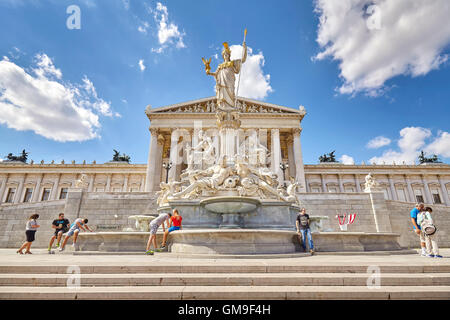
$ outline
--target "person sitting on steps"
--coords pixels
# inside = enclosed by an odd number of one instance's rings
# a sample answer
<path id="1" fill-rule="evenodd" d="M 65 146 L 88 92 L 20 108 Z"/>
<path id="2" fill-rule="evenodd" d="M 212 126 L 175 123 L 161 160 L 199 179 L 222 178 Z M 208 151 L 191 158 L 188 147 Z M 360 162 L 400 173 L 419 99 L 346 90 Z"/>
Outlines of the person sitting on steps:
<path id="1" fill-rule="evenodd" d="M 170 219 L 169 229 L 164 232 L 163 240 L 161 248 L 163 251 L 166 247 L 166 243 L 167 239 L 169 233 L 173 231 L 180 230 L 182 229 L 182 217 L 179 213 L 177 209 L 173 209 L 173 211 L 172 215 Z"/>

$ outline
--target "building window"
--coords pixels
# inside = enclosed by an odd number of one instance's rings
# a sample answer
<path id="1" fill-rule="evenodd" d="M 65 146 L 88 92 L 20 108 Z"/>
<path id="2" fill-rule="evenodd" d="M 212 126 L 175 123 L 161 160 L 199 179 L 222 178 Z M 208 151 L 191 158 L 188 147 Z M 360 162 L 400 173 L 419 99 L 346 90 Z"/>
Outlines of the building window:
<path id="1" fill-rule="evenodd" d="M 25 194 L 23 202 L 31 202 L 32 192 L 33 194 L 33 188 L 26 188 Z"/>
<path id="2" fill-rule="evenodd" d="M 416 195 L 416 202 L 420 203 L 424 203 L 424 199 L 422 195 Z"/>
<path id="3" fill-rule="evenodd" d="M 67 198 L 68 188 L 61 188 L 60 196 L 59 199 L 65 199 Z"/>
<path id="4" fill-rule="evenodd" d="M 442 204 L 441 199 L 439 193 L 433 193 L 433 200 L 434 204 Z"/>
<path id="5" fill-rule="evenodd" d="M 16 188 L 9 188 L 6 199 L 6 201 L 4 202 L 9 203 L 13 203 L 16 190 Z"/>
<path id="6" fill-rule="evenodd" d="M 96 192 L 104 192 L 104 188 L 96 188 Z"/>
<path id="7" fill-rule="evenodd" d="M 423 193 L 421 189 L 414 189 L 414 193 L 416 198 L 416 202 L 421 203 L 425 203 Z"/>
<path id="8" fill-rule="evenodd" d="M 355 188 L 353 187 L 345 187 L 345 192 L 355 192 Z"/>
<path id="9" fill-rule="evenodd" d="M 113 188 L 113 192 L 121 192 L 121 188 Z"/>
<path id="10" fill-rule="evenodd" d="M 337 193 L 337 189 L 334 187 L 328 187 L 328 191 L 331 193 Z"/>
<path id="11" fill-rule="evenodd" d="M 320 188 L 316 187 L 314 188 L 312 188 L 312 192 L 316 193 L 320 193 L 321 192 Z"/>
<path id="12" fill-rule="evenodd" d="M 51 189 L 49 188 L 44 188 L 42 198 L 42 199 L 40 200 L 45 201 L 49 200 L 50 192 Z"/>

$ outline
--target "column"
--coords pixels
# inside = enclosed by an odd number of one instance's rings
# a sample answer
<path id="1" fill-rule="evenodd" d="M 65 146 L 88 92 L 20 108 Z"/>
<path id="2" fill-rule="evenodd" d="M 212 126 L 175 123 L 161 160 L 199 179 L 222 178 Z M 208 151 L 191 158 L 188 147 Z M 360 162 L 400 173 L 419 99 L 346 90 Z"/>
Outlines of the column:
<path id="1" fill-rule="evenodd" d="M 34 189 L 33 191 L 32 198 L 32 202 L 36 202 L 39 201 L 38 199 L 40 192 L 40 186 L 43 179 L 43 175 L 40 175 L 38 179 Z"/>
<path id="2" fill-rule="evenodd" d="M 15 203 L 19 203 L 21 200 L 23 188 L 25 181 L 26 177 L 26 173 L 19 183 L 19 185 L 16 191 L 14 202 Z"/>
<path id="3" fill-rule="evenodd" d="M 146 183 L 146 177 L 143 175 L 141 179 L 140 192 L 144 192 L 145 186 L 146 186 L 145 181 Z"/>
<path id="4" fill-rule="evenodd" d="M 91 176 L 88 189 L 88 192 L 92 192 L 94 187 L 95 175 L 95 174 L 94 172 Z"/>
<path id="5" fill-rule="evenodd" d="M 111 190 L 111 180 L 112 174 L 107 174 L 107 184 L 106 182 L 105 192 L 110 192 Z"/>
<path id="6" fill-rule="evenodd" d="M 199 134 L 202 130 L 204 135 L 205 133 L 203 130 L 201 121 L 194 121 L 194 127 L 191 134 L 191 147 L 194 148 L 198 146 L 200 141 L 199 140 Z M 195 169 L 202 169 L 202 165 L 203 161 L 202 156 L 202 150 L 200 149 L 201 150 L 193 151 L 192 157 L 193 155 L 193 165 Z M 181 165 L 182 161 L 179 161 L 179 165 L 177 168 L 177 176 L 181 174 Z M 183 142 L 185 139 L 184 140 L 185 133 L 183 133 L 183 134 Z M 224 143 L 224 140 L 222 140 L 222 143 Z"/>
<path id="7" fill-rule="evenodd" d="M 271 169 L 273 172 L 277 174 L 278 178 L 279 185 L 283 185 L 283 175 L 282 171 L 280 167 L 281 159 L 281 153 L 280 138 L 279 129 L 271 129 L 271 165 L 272 163 Z"/>
<path id="8" fill-rule="evenodd" d="M 296 164 L 294 156 L 293 141 L 293 137 L 291 136 L 289 136 L 287 140 L 288 154 L 288 162 L 289 166 L 288 173 L 289 171 L 289 176 L 294 177 L 296 177 L 296 169 L 295 164 Z"/>
<path id="9" fill-rule="evenodd" d="M 172 164 L 172 166 L 168 173 L 168 179 L 174 181 L 176 180 L 176 166 L 177 166 L 179 162 L 178 157 L 178 143 L 180 135 L 179 129 L 177 128 L 171 132 L 171 138 L 170 157 L 170 161 Z"/>
<path id="10" fill-rule="evenodd" d="M 157 148 L 157 136 L 158 130 L 153 128 L 150 128 L 151 135 L 150 140 L 149 152 L 148 159 L 146 176 L 145 191 L 145 192 L 149 192 L 153 191 L 155 171 L 156 167 L 155 166 L 156 162 L 155 159 Z"/>
<path id="11" fill-rule="evenodd" d="M 268 148 L 268 136 L 267 129 L 259 129 L 258 132 L 258 137 L 257 139 L 261 145 L 263 145 L 267 150 Z M 270 159 L 266 156 L 268 155 L 264 153 L 263 157 L 262 162 L 264 165 L 268 165 L 269 164 L 268 162 Z"/>
<path id="12" fill-rule="evenodd" d="M 6 186 L 8 178 L 8 174 L 6 174 L 3 181 L 2 182 L 0 189 L 0 205 L 3 202 L 5 195 Z"/>
<path id="13" fill-rule="evenodd" d="M 327 190 L 325 182 L 324 176 L 322 173 L 321 175 L 322 191 L 322 192 L 326 193 L 324 192 L 327 192 Z"/>
<path id="14" fill-rule="evenodd" d="M 343 185 L 342 178 L 341 174 L 336 175 L 338 176 L 338 181 L 340 192 L 343 193 L 345 192 Z"/>
<path id="15" fill-rule="evenodd" d="M 388 175 L 389 185 L 390 183 L 390 189 L 392 197 L 392 200 L 398 200 L 397 194 L 395 188 L 394 181 L 393 183 L 392 175 Z"/>
<path id="16" fill-rule="evenodd" d="M 410 202 L 416 202 L 415 194 L 414 193 L 412 188 L 411 183 L 408 177 L 408 176 L 405 175 L 405 179 L 407 184 L 408 196 Z"/>
<path id="17" fill-rule="evenodd" d="M 301 143 L 300 138 L 300 134 L 302 130 L 302 128 L 295 128 L 293 131 L 293 141 L 294 155 L 295 161 L 296 177 L 296 181 L 297 181 L 301 184 L 300 189 L 299 187 L 300 192 L 306 192 L 306 184 L 304 168 L 303 160 L 302 155 Z M 327 191 L 322 191 L 325 192 Z"/>
<path id="18" fill-rule="evenodd" d="M 429 199 L 425 201 L 430 204 L 434 203 L 433 202 L 433 199 L 431 193 L 429 189 L 428 182 L 425 177 L 425 175 L 421 175 L 422 181 L 423 182 L 426 196 L 427 199 Z"/>
<path id="19" fill-rule="evenodd" d="M 122 192 L 127 192 L 128 186 L 129 174 L 126 174 L 124 180 L 124 182 Z"/>
<path id="20" fill-rule="evenodd" d="M 155 165 L 155 169 L 154 190 L 159 190 L 160 188 L 161 177 L 162 167 L 162 161 L 164 142 L 164 138 L 162 134 L 158 134 L 157 144 L 156 157 L 154 160 L 156 161 Z"/>
<path id="21" fill-rule="evenodd" d="M 355 180 L 356 188 L 357 192 L 362 192 L 359 180 L 359 174 L 355 174 Z"/>
<path id="22" fill-rule="evenodd" d="M 61 176 L 61 174 L 58 174 L 53 186 L 50 197 L 50 200 L 57 200 L 58 188 Z"/>
<path id="23" fill-rule="evenodd" d="M 440 185 L 444 203 L 448 206 L 450 206 L 450 201 L 448 196 L 448 192 L 444 183 L 442 180 L 442 178 L 439 174 L 438 177 L 437 175 L 438 179 Z"/>

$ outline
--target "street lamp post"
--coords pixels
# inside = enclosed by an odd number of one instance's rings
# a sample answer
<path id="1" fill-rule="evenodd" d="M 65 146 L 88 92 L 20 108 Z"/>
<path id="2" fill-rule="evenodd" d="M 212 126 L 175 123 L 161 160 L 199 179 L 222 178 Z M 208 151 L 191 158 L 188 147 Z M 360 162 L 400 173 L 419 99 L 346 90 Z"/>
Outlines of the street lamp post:
<path id="1" fill-rule="evenodd" d="M 172 162 L 168 162 L 170 163 L 163 163 L 163 167 L 166 171 L 166 183 L 168 183 L 168 173 L 169 171 L 172 167 Z"/>
<path id="2" fill-rule="evenodd" d="M 283 172 L 283 176 L 284 188 L 286 188 L 286 181 L 285 174 L 285 170 L 289 168 L 289 165 L 286 163 L 280 163 L 280 168 Z"/>

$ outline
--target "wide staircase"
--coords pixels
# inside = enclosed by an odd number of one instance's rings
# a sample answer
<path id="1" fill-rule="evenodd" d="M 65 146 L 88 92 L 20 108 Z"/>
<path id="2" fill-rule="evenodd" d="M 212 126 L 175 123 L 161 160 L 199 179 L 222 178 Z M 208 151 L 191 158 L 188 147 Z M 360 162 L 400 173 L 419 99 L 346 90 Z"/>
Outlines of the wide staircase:
<path id="1" fill-rule="evenodd" d="M 450 265 L 433 264 L 429 265 L 406 266 L 393 264 L 376 267 L 355 264 L 317 265 L 291 265 L 281 264 L 254 265 L 248 264 L 234 265 L 218 262 L 210 265 L 203 263 L 186 265 L 166 264 L 157 261 L 153 264 L 127 266 L 113 265 L 71 267 L 67 266 L 0 266 L 0 300 L 9 299 L 179 299 L 231 299 L 235 300 L 280 299 L 450 299 Z"/>

